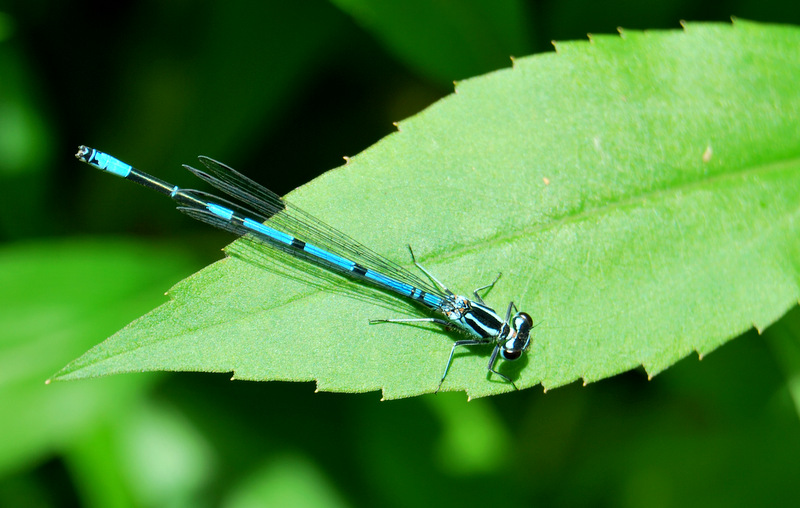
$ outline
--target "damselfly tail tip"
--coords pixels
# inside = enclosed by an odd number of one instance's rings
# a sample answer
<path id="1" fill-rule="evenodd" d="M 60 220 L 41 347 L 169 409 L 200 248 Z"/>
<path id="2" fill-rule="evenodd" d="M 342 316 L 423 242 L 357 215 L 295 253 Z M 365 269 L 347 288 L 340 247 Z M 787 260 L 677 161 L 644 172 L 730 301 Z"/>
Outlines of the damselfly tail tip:
<path id="1" fill-rule="evenodd" d="M 87 162 L 87 157 L 92 151 L 92 149 L 87 146 L 83 145 L 78 146 L 78 151 L 75 155 L 76 158 L 84 162 Z"/>

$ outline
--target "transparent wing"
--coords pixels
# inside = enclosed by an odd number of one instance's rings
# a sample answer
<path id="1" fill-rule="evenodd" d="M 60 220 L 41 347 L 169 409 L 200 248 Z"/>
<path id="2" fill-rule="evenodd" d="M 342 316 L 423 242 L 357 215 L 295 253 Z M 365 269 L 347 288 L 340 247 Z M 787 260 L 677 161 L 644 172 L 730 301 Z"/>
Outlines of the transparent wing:
<path id="1" fill-rule="evenodd" d="M 238 205 L 199 191 L 186 191 L 210 201 L 218 201 L 246 217 L 256 220 L 305 242 L 357 263 L 369 270 L 373 270 L 443 298 L 448 296 L 430 282 L 416 275 L 368 248 L 359 242 L 283 199 L 273 192 L 224 164 L 201 155 L 200 160 L 208 170 L 204 171 L 185 166 L 189 171 L 245 206 Z M 194 218 L 239 235 L 245 235 L 252 232 L 242 226 L 221 219 L 203 209 L 180 207 L 181 211 Z M 300 251 L 272 242 L 264 241 L 259 236 L 250 235 L 268 245 L 318 264 L 319 260 Z M 371 282 L 354 273 L 347 274 Z M 326 267 L 336 269 L 335 265 Z"/>
<path id="2" fill-rule="evenodd" d="M 368 269 L 379 272 L 432 294 L 445 298 L 448 296 L 429 281 L 422 278 L 380 255 L 356 240 L 285 200 L 273 192 L 230 167 L 213 159 L 202 156 L 198 158 L 208 170 L 204 171 L 187 166 L 183 166 L 200 178 L 247 207 L 246 208 L 227 202 L 247 216 L 262 223 L 267 221 L 269 226 L 289 234 L 298 239 L 355 262 Z M 206 222 L 239 235 L 251 232 L 233 224 L 227 226 L 216 222 L 225 222 L 193 214 L 194 218 Z M 302 256 L 313 262 L 318 262 L 314 257 Z M 281 248 L 280 244 L 272 246 Z"/>

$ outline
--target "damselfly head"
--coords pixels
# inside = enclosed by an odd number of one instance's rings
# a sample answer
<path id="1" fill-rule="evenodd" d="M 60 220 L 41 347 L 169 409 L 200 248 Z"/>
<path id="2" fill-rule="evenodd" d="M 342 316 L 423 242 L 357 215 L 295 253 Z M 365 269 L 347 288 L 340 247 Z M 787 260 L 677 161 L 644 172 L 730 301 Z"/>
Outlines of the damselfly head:
<path id="1" fill-rule="evenodd" d="M 504 343 L 501 350 L 501 355 L 504 360 L 515 360 L 521 357 L 522 353 L 529 348 L 530 342 L 530 330 L 532 327 L 532 319 L 527 313 L 519 312 L 512 318 L 513 329 L 513 333 Z"/>

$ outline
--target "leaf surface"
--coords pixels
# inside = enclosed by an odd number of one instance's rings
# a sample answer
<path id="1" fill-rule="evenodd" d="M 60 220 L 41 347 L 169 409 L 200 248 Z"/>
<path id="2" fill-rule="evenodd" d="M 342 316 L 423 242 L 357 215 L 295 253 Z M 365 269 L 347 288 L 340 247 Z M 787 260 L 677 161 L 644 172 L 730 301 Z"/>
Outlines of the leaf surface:
<path id="1" fill-rule="evenodd" d="M 800 94 L 800 28 L 737 21 L 733 24 L 687 24 L 682 31 L 629 32 L 556 45 L 556 52 L 516 60 L 514 67 L 460 82 L 454 93 L 398 125 L 398 130 L 354 158 L 291 194 L 289 200 L 394 260 L 410 266 L 405 245 L 411 242 L 420 261 L 455 291 L 464 294 L 504 273 L 486 300 L 502 313 L 511 299 L 538 322 L 527 357 L 498 367 L 521 387 L 542 384 L 547 390 L 576 380 L 595 381 L 642 365 L 653 376 L 696 350 L 702 356 L 751 327 L 764 329 L 798 301 L 800 185 Z M 232 255 L 174 286 L 170 300 L 60 371 L 56 378 L 70 379 L 129 371 L 160 370 L 232 371 L 237 379 L 316 381 L 318 390 L 356 392 L 382 389 L 385 398 L 406 397 L 435 390 L 455 336 L 434 328 L 367 324 L 370 318 L 405 317 L 409 310 L 385 298 L 372 301 L 361 296 L 371 291 L 354 284 L 340 286 L 263 258 L 241 241 L 227 248 Z M 485 373 L 491 347 L 459 352 L 443 389 L 466 391 L 472 398 L 508 391 L 513 388 Z"/>

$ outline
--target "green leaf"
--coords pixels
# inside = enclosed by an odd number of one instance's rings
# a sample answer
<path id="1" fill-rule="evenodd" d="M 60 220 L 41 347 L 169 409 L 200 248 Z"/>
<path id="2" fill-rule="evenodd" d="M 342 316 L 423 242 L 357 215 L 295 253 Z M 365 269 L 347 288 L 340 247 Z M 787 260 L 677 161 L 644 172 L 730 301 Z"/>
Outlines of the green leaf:
<path id="1" fill-rule="evenodd" d="M 179 273 L 188 273 L 190 265 L 185 255 L 166 249 L 149 249 L 130 242 L 72 240 L 19 243 L 0 248 L 0 330 L 0 402 L 4 415 L 0 422 L 0 475 L 36 463 L 102 423 L 103 418 L 123 411 L 154 383 L 155 376 L 122 377 L 91 383 L 45 385 L 46 376 L 95 342 L 97 337 L 115 330 L 121 320 L 126 320 L 152 307 L 159 296 L 157 285 L 170 277 L 177 279 Z"/>
<path id="2" fill-rule="evenodd" d="M 315 461 L 296 454 L 286 454 L 273 459 L 257 468 L 255 472 L 251 474 L 237 485 L 227 496 L 223 505 L 227 508 L 246 508 L 262 506 L 291 506 L 301 508 L 337 508 L 349 506 L 341 497 Z"/>
<path id="3" fill-rule="evenodd" d="M 642 365 L 651 377 L 696 350 L 701 356 L 753 326 L 762 330 L 798 301 L 800 154 L 800 93 L 800 32 L 799 28 L 738 21 L 730 24 L 688 24 L 683 31 L 629 32 L 556 45 L 556 52 L 517 60 L 513 67 L 459 83 L 455 93 L 400 124 L 396 133 L 289 196 L 295 203 L 408 267 L 407 243 L 412 243 L 422 263 L 462 295 L 504 273 L 486 300 L 502 313 L 511 299 L 538 322 L 527 357 L 498 366 L 522 388 L 541 384 L 548 389 L 578 380 L 595 381 Z M 173 287 L 169 301 L 58 372 L 57 379 L 70 379 L 141 370 L 233 371 L 235 379 L 316 381 L 318 390 L 357 392 L 382 389 L 385 398 L 406 397 L 435 390 L 455 336 L 432 327 L 368 324 L 368 318 L 402 317 L 406 308 L 383 300 L 365 301 L 355 284 L 332 290 L 330 280 L 303 278 L 303 274 L 262 260 L 242 241 L 228 249 L 235 257 L 220 261 Z M 491 348 L 476 348 L 458 354 L 443 388 L 481 397 L 513 389 L 485 371 Z"/>
<path id="4" fill-rule="evenodd" d="M 190 422 L 169 406 L 142 400 L 127 405 L 125 414 L 117 416 L 104 425 L 97 425 L 93 432 L 73 440 L 64 455 L 64 460 L 82 498 L 82 506 L 196 506 L 209 496 L 207 486 L 212 475 L 214 456 L 210 445 Z"/>
<path id="5" fill-rule="evenodd" d="M 381 0 L 330 0 L 365 27 L 391 51 L 410 66 L 422 74 L 445 83 L 452 83 L 453 79 L 465 77 L 490 70 L 507 63 L 510 55 L 526 53 L 525 49 L 529 48 L 527 32 L 532 25 L 526 15 L 524 2 L 517 0 L 464 0 L 457 2 L 422 0 L 405 0 L 401 2 L 388 2 Z"/>
<path id="6" fill-rule="evenodd" d="M 219 156 L 275 127 L 285 115 L 287 101 L 291 101 L 295 91 L 309 82 L 309 76 L 319 65 L 322 56 L 338 44 L 344 31 L 350 26 L 344 16 L 326 2 L 271 2 L 255 4 L 246 0 L 232 0 L 221 4 L 211 3 L 200 8 L 195 4 L 168 4 L 140 5 L 135 18 L 147 20 L 148 36 L 141 38 L 139 44 L 122 46 L 118 62 L 131 62 L 117 70 L 113 65 L 105 78 L 108 86 L 127 99 L 108 106 L 107 121 L 91 136 L 92 143 L 121 146 L 124 139 L 127 153 L 141 153 L 142 161 L 160 165 L 186 151 L 189 143 Z M 200 32 L 182 38 L 188 45 L 180 44 L 167 49 L 164 43 L 175 35 L 176 26 L 196 27 Z M 181 169 L 175 164 L 175 174 Z"/>
<path id="7" fill-rule="evenodd" d="M 14 24 L 12 18 L 7 14 L 3 12 L 0 12 L 0 42 L 3 42 L 9 38 L 13 34 L 14 30 Z"/>
<path id="8" fill-rule="evenodd" d="M 800 308 L 794 307 L 786 316 L 769 329 L 769 333 L 765 333 L 765 339 L 773 353 L 775 359 L 786 380 L 786 387 L 793 402 L 796 411 L 799 417 L 800 415 Z"/>

